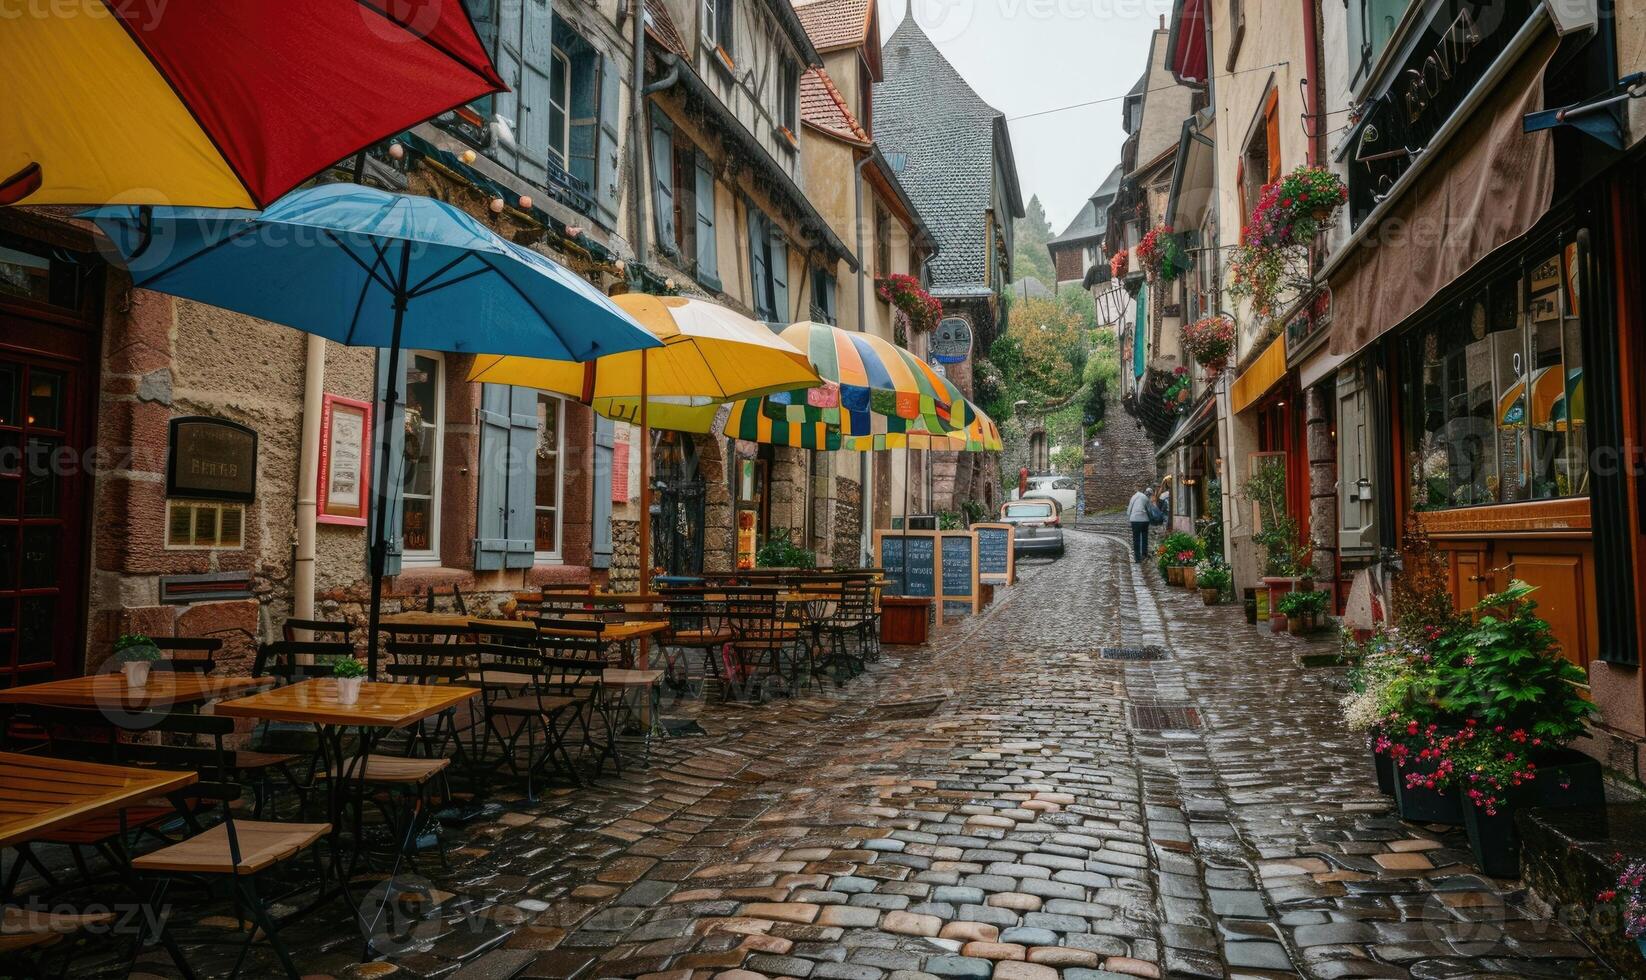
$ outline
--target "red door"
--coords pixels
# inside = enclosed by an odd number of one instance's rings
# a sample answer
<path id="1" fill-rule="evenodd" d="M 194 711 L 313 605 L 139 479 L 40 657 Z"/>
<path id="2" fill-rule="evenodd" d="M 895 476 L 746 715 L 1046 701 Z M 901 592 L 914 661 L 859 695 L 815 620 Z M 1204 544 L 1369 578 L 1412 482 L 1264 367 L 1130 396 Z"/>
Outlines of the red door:
<path id="1" fill-rule="evenodd" d="M 0 304 L 0 688 L 79 673 L 83 643 L 86 528 L 85 502 L 89 488 L 86 435 L 90 420 L 86 357 L 91 346 L 89 334 L 20 315 Z"/>

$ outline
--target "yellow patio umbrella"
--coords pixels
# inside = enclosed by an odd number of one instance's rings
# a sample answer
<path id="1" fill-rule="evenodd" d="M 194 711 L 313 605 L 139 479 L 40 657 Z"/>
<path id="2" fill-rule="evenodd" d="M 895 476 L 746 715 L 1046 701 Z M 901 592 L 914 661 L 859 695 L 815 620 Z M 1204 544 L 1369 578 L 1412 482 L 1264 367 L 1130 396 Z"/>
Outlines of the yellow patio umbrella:
<path id="1" fill-rule="evenodd" d="M 658 412 L 660 422 L 677 423 L 707 409 L 711 420 L 719 403 L 817 385 L 820 379 L 805 354 L 758 322 L 705 299 L 628 293 L 612 297 L 612 301 L 664 342 L 662 347 L 650 348 L 649 356 L 624 352 L 581 362 L 513 356 L 478 355 L 468 377 L 469 381 L 530 387 L 570 396 L 606 415 L 639 425 L 643 446 L 649 445 L 652 412 Z M 640 592 L 650 591 L 650 452 L 641 452 Z"/>

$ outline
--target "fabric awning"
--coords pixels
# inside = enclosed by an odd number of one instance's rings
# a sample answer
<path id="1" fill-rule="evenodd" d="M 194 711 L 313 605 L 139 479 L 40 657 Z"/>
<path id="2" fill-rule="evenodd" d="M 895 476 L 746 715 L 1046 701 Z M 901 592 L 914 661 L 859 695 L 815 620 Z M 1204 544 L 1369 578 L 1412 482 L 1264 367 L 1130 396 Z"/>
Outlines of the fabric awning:
<path id="1" fill-rule="evenodd" d="M 1540 41 L 1455 135 L 1425 175 L 1365 239 L 1329 281 L 1335 297 L 1335 321 L 1329 347 L 1334 354 L 1354 354 L 1410 317 L 1445 287 L 1498 248 L 1519 239 L 1547 212 L 1553 196 L 1554 152 L 1548 132 L 1523 133 L 1523 115 L 1543 108 L 1543 73 L 1557 42 L 1551 35 Z"/>
<path id="2" fill-rule="evenodd" d="M 1237 414 L 1244 411 L 1266 393 L 1286 375 L 1287 367 L 1284 339 L 1276 338 L 1252 364 L 1234 380 L 1230 390 L 1231 410 Z"/>
<path id="3" fill-rule="evenodd" d="M 1197 437 L 1216 421 L 1216 409 L 1217 399 L 1211 395 L 1203 399 L 1201 403 L 1184 416 L 1172 433 L 1157 451 L 1157 458 L 1163 457 L 1184 443 Z"/>

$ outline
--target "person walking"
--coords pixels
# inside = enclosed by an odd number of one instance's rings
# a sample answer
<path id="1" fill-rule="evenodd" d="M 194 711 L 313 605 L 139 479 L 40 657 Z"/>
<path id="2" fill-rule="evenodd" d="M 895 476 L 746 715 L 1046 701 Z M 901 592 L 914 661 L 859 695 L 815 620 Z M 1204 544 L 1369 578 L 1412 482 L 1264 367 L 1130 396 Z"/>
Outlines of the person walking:
<path id="1" fill-rule="evenodd" d="M 1147 552 L 1150 524 L 1150 495 L 1148 487 L 1140 487 L 1129 500 L 1127 508 L 1127 516 L 1131 526 L 1134 555 L 1134 562 L 1140 564 L 1144 561 Z"/>

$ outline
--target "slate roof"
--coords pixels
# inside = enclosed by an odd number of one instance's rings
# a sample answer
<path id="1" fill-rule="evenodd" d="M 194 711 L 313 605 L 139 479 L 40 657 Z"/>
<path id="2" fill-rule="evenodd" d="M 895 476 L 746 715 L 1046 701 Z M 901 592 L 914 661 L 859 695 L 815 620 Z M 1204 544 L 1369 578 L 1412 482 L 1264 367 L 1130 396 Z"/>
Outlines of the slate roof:
<path id="1" fill-rule="evenodd" d="M 855 117 L 832 79 L 824 68 L 811 68 L 803 74 L 800 81 L 799 96 L 802 122 L 838 138 L 863 144 L 870 142 L 870 137 Z"/>
<path id="2" fill-rule="evenodd" d="M 1108 204 L 1116 194 L 1123 174 L 1120 166 L 1116 165 L 1106 179 L 1084 204 L 1073 220 L 1062 233 L 1048 242 L 1048 246 L 1071 244 L 1101 237 L 1106 233 L 1108 217 Z"/>
<path id="3" fill-rule="evenodd" d="M 794 10 L 819 53 L 826 53 L 865 44 L 872 12 L 872 0 L 805 0 L 794 4 Z"/>
<path id="4" fill-rule="evenodd" d="M 930 265 L 933 289 L 954 296 L 967 287 L 987 286 L 986 212 L 992 205 L 996 122 L 1003 115 L 983 101 L 910 16 L 906 16 L 881 50 L 885 80 L 872 88 L 877 141 L 887 154 L 906 154 L 907 162 L 898 176 L 941 248 Z M 1004 158 L 1010 160 L 1009 148 L 1002 147 Z"/>

